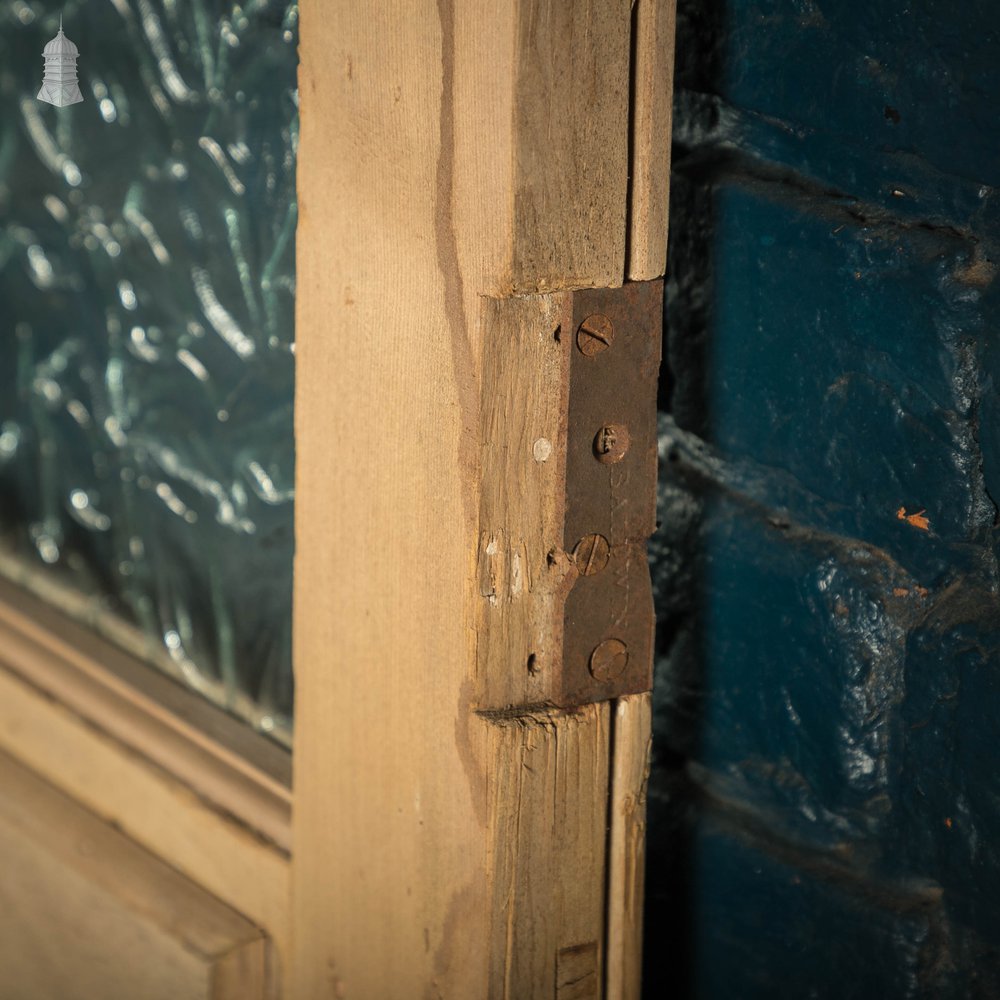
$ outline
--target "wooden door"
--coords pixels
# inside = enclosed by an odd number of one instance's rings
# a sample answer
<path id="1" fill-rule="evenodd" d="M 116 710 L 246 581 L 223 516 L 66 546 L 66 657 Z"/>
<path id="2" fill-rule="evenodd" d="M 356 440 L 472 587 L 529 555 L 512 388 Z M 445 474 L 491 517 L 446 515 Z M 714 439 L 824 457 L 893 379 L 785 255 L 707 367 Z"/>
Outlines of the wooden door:
<path id="1" fill-rule="evenodd" d="M 572 290 L 657 278 L 665 269 L 673 6 L 663 0 L 517 0 L 511 2 L 401 2 L 303 7 L 297 418 L 298 461 L 295 661 L 297 676 L 293 866 L 293 963 L 298 996 L 589 997 L 608 997 L 637 996 L 644 763 L 649 737 L 648 694 L 568 708 L 533 693 L 559 665 L 514 640 L 527 630 L 543 644 L 561 629 L 558 588 L 547 586 L 551 516 L 564 497 L 559 472 L 566 420 L 563 352 L 576 331 L 556 329 Z"/>
<path id="2" fill-rule="evenodd" d="M 543 656 L 522 662 L 518 633 L 554 642 L 561 620 L 558 589 L 544 587 L 550 512 L 566 500 L 558 453 L 568 419 L 556 327 L 575 291 L 659 278 L 665 267 L 673 6 L 670 0 L 548 0 L 333 3 L 305 0 L 301 6 L 296 432 L 297 468 L 294 658 L 297 690 L 293 782 L 287 756 L 150 677 L 119 651 L 10 589 L 0 593 L 0 706 L 1 837 L 24 866 L 8 892 L 37 900 L 18 920 L 21 981 L 58 996 L 57 964 L 88 966 L 87 995 L 165 996 L 107 942 L 111 934 L 170 971 L 173 995 L 320 998 L 638 998 L 644 792 L 649 733 L 647 692 L 569 706 L 530 695 L 557 667 Z M 86 924 L 97 915 L 74 951 L 58 948 L 58 937 Z"/>

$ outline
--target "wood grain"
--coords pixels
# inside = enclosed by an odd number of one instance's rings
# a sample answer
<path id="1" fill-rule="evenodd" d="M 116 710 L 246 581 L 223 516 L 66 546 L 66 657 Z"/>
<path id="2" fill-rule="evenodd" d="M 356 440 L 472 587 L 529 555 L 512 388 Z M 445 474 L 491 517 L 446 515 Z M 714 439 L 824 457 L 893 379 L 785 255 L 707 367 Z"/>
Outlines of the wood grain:
<path id="1" fill-rule="evenodd" d="M 519 0 L 498 4 L 483 0 L 441 0 L 412 11 L 412 17 L 427 21 L 440 15 L 440 50 L 427 54 L 429 63 L 440 61 L 440 103 L 423 109 L 439 124 L 445 167 L 440 178 L 448 187 L 448 219 L 464 291 L 471 303 L 477 293 L 499 298 L 573 288 L 619 286 L 624 276 L 628 189 L 630 0 Z"/>
<path id="2" fill-rule="evenodd" d="M 588 998 L 601 996 L 605 948 L 605 828 L 609 775 L 609 704 L 564 713 L 530 708 L 547 697 L 545 664 L 559 654 L 545 614 L 512 619 L 519 593 L 558 595 L 567 567 L 542 561 L 555 521 L 565 416 L 565 376 L 548 344 L 568 289 L 612 286 L 656 268 L 665 234 L 665 161 L 656 144 L 664 123 L 665 42 L 672 24 L 669 4 L 637 0 L 635 46 L 630 0 L 354 0 L 303 0 L 301 40 L 296 422 L 297 472 L 294 656 L 297 685 L 293 847 L 294 947 L 290 931 L 290 862 L 281 848 L 287 783 L 266 767 L 241 773 L 258 791 L 190 776 L 243 765 L 195 738 L 182 750 L 173 723 L 120 687 L 121 673 L 80 670 L 84 638 L 63 642 L 13 616 L 0 617 L 11 650 L 0 674 L 0 745 L 133 840 L 266 931 L 290 969 L 296 998 Z M 10 855 L 26 859 L 12 876 L 35 872 L 37 910 L 27 928 L 58 920 L 60 900 L 103 914 L 94 926 L 123 937 L 143 927 L 130 953 L 169 955 L 159 980 L 178 995 L 253 996 L 262 976 L 273 982 L 275 963 L 260 934 L 232 949 L 173 948 L 152 899 L 107 886 L 74 860 L 57 873 L 46 859 L 54 850 L 8 824 Z M 626 965 L 607 974 L 627 995 L 637 939 L 635 826 L 615 820 L 610 909 Z M 635 757 L 649 727 L 639 711 L 616 724 L 615 803 L 635 784 Z M 271 799 L 254 820 L 239 819 L 262 787 Z M 139 865 L 129 882 L 164 888 Z M 33 955 L 43 962 L 53 945 L 36 935 Z M 114 995 L 81 978 L 85 996 Z M 30 891 L 11 881 L 11 900 Z"/>
<path id="3" fill-rule="evenodd" d="M 0 967 L 3 971 L 2 995 L 13 1000 L 89 1000 L 96 997 L 136 1000 L 197 1000 L 263 1000 L 268 994 L 267 941 L 249 921 L 6 755 L 0 754 L 0 848 L 4 861 L 0 875 Z M 240 967 L 239 992 L 233 992 L 232 968 Z"/>
<path id="4" fill-rule="evenodd" d="M 491 570 L 480 558 L 482 491 L 498 490 L 503 458 L 481 452 L 483 373 L 509 363 L 531 381 L 532 356 L 501 340 L 523 318 L 547 322 L 559 304 L 545 293 L 622 283 L 627 202 L 629 0 L 468 0 L 394 0 L 324 3 L 306 0 L 301 5 L 296 429 L 297 470 L 294 656 L 296 683 L 294 858 L 294 997 L 310 998 L 521 997 L 556 991 L 556 976 L 603 952 L 604 820 L 595 818 L 607 796 L 607 706 L 540 728 L 525 745 L 532 724 L 477 715 L 484 690 L 525 666 L 522 649 L 497 650 L 485 676 L 476 674 L 476 642 L 489 640 L 480 614 Z M 527 406 L 520 431 L 502 428 L 514 448 L 558 416 L 536 387 L 525 401 L 509 398 L 508 416 Z M 553 817 L 579 828 L 569 832 L 576 881 L 572 890 L 555 887 L 564 874 L 551 835 Z M 501 524 L 510 554 L 498 586 L 516 589 L 519 524 Z M 514 822 L 533 835 L 511 858 L 501 856 L 497 830 Z M 498 910 L 504 917 L 504 961 L 494 951 Z M 505 301 L 515 295 L 536 295 L 522 307 Z M 520 775 L 526 753 L 536 771 Z M 509 900 L 511 878 L 522 890 Z"/>
<path id="5" fill-rule="evenodd" d="M 454 12 L 425 2 L 306 3 L 301 4 L 300 91 L 302 119 L 298 175 L 296 436 L 297 468 L 294 652 L 296 691 L 294 770 L 294 996 L 298 998 L 481 997 L 486 968 L 484 740 L 469 715 L 470 603 L 476 515 L 476 370 L 473 337 L 456 249 L 454 133 Z"/>
<path id="6" fill-rule="evenodd" d="M 273 946 L 266 938 L 261 937 L 256 940 L 233 949 L 213 961 L 211 972 L 210 987 L 212 1000 L 247 1000 L 259 994 L 277 1000 L 281 995 L 278 978 L 279 972 L 274 961 Z"/>
<path id="7" fill-rule="evenodd" d="M 490 826 L 493 837 L 488 868 L 494 889 L 490 949 L 490 997 L 505 1000 L 597 1000 L 601 995 L 601 964 L 604 934 L 604 876 L 607 810 L 609 705 L 605 702 L 567 713 L 547 711 L 490 720 L 489 744 L 497 765 L 490 789 Z"/>
<path id="8" fill-rule="evenodd" d="M 612 287 L 622 284 L 628 172 L 630 0 L 534 0 L 519 3 L 514 55 L 515 74 L 513 102 L 514 156 L 514 237 L 512 247 L 512 291 L 520 293 L 579 287 Z"/>
<path id="9" fill-rule="evenodd" d="M 245 761 L 288 786 L 290 770 L 291 731 L 282 720 L 276 720 L 248 691 L 228 690 L 225 683 L 204 673 L 186 671 L 163 646 L 161 638 L 144 632 L 138 625 L 110 611 L 102 595 L 75 586 L 61 576 L 36 565 L 0 538 L 0 585 L 3 604 L 8 602 L 20 612 L 24 603 L 30 605 L 30 616 L 39 620 L 52 618 L 51 632 L 64 632 L 92 656 L 95 649 L 108 659 L 107 672 L 128 678 L 130 684 L 146 692 L 153 701 L 161 701 L 170 713 L 192 723 Z M 120 671 L 119 662 L 133 665 Z M 215 706 L 227 705 L 226 711 Z M 246 721 L 257 727 L 256 732 Z"/>
<path id="10" fill-rule="evenodd" d="M 276 944 L 280 959 L 285 953 L 289 936 L 289 861 L 283 853 L 238 822 L 202 800 L 185 785 L 15 675 L 0 668 L 0 747 L 107 821 L 115 822 L 125 833 L 267 931 Z"/>
<path id="11" fill-rule="evenodd" d="M 646 793 L 650 763 L 652 710 L 650 694 L 636 694 L 618 699 L 614 707 L 610 816 L 609 869 L 608 949 L 606 1000 L 639 1000 L 641 991 L 642 940 L 645 860 L 646 812 Z"/>
<path id="12" fill-rule="evenodd" d="M 676 23 L 676 0 L 635 0 L 634 9 L 631 126 L 631 142 L 627 276 L 631 280 L 647 280 L 662 276 L 666 271 L 674 61 Z"/>
<path id="13" fill-rule="evenodd" d="M 576 575 L 562 549 L 566 493 L 566 447 L 569 376 L 564 337 L 572 337 L 569 293 L 482 300 L 484 349 L 480 427 L 482 465 L 477 562 L 478 593 L 477 638 L 477 705 L 485 709 L 551 704 L 558 695 L 562 649 L 562 619 L 565 594 Z"/>
<path id="14" fill-rule="evenodd" d="M 291 846 L 291 753 L 209 703 L 203 696 L 184 687 L 10 583 L 0 579 L 0 666 L 19 676 L 148 761 L 263 836 L 286 852 Z"/>

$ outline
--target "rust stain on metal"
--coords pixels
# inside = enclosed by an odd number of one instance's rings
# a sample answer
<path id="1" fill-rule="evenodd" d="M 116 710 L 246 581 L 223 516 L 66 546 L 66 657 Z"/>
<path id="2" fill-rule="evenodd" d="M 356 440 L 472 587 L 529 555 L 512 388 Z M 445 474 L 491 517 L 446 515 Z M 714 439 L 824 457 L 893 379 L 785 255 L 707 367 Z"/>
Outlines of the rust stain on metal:
<path id="1" fill-rule="evenodd" d="M 586 317 L 579 325 L 577 331 L 577 345 L 581 353 L 588 357 L 593 357 L 607 350 L 612 344 L 614 340 L 614 325 L 607 315 L 597 313 Z"/>
<path id="2" fill-rule="evenodd" d="M 628 662 L 629 656 L 626 645 L 618 639 L 605 639 L 592 652 L 589 663 L 590 671 L 593 677 L 600 682 L 604 682 L 616 679 L 624 672 Z"/>
<path id="3" fill-rule="evenodd" d="M 563 548 L 572 554 L 577 571 L 564 605 L 563 648 L 560 706 L 580 705 L 651 689 L 655 617 L 646 552 L 647 538 L 655 531 L 657 454 L 656 397 L 662 330 L 663 284 L 657 281 L 630 283 L 618 289 L 586 289 L 572 293 L 572 328 L 577 330 L 576 349 L 570 351 L 568 426 L 566 465 L 566 507 Z"/>
<path id="4" fill-rule="evenodd" d="M 600 428 L 595 436 L 593 447 L 594 453 L 598 460 L 606 464 L 614 464 L 621 460 L 627 453 L 630 441 L 628 429 L 625 425 L 617 424 L 609 424 Z"/>
<path id="5" fill-rule="evenodd" d="M 591 576 L 601 571 L 607 565 L 610 555 L 610 547 L 606 538 L 599 534 L 592 534 L 582 537 L 573 549 L 572 556 L 581 576 Z"/>

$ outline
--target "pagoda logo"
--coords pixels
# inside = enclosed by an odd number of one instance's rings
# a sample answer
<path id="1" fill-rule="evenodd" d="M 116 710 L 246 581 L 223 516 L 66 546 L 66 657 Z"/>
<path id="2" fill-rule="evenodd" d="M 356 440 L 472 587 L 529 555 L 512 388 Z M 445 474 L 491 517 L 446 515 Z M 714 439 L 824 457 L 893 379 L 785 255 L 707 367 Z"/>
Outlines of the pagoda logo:
<path id="1" fill-rule="evenodd" d="M 76 45 L 64 35 L 61 16 L 58 34 L 46 44 L 43 51 L 44 61 L 44 71 L 43 84 L 36 98 L 59 107 L 63 107 L 84 101 L 77 80 L 77 70 L 76 63 L 79 53 Z"/>

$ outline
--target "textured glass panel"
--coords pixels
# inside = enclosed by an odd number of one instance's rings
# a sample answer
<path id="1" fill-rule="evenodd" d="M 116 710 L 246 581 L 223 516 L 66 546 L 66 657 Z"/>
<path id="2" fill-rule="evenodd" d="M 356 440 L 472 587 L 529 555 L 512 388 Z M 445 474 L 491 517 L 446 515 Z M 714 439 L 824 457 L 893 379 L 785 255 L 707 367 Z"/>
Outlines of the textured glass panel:
<path id="1" fill-rule="evenodd" d="M 79 48 L 80 103 L 61 109 L 39 101 L 44 46 L 59 30 L 55 5 L 16 0 L 0 3 L 0 523 L 6 572 L 23 572 L 51 594 L 67 583 L 88 599 L 66 601 L 103 630 L 144 637 L 145 653 L 215 699 L 267 729 L 286 729 L 291 711 L 290 637 L 293 479 L 293 358 L 297 6 L 280 0 L 236 4 L 205 0 L 87 0 L 62 7 L 65 33 Z"/>

